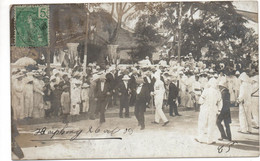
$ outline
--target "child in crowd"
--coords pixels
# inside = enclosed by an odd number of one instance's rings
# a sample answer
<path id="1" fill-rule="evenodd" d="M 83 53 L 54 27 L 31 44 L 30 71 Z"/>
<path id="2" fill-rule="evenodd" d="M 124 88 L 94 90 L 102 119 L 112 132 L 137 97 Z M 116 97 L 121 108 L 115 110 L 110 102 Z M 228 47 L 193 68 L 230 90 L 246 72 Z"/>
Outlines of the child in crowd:
<path id="1" fill-rule="evenodd" d="M 70 121 L 68 121 L 68 116 L 70 113 L 70 97 L 69 90 L 69 86 L 65 85 L 63 88 L 64 91 L 63 92 L 61 96 L 61 102 L 62 118 L 62 122 L 66 124 Z"/>

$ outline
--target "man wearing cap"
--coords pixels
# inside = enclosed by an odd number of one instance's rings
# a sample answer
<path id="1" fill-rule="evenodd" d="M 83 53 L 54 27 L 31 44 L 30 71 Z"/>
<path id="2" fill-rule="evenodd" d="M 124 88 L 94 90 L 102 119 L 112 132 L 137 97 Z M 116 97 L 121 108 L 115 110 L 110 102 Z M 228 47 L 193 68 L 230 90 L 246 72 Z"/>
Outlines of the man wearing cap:
<path id="1" fill-rule="evenodd" d="M 143 78 L 139 77 L 141 78 L 137 78 L 136 83 L 137 81 L 136 98 L 135 106 L 135 110 L 134 112 L 136 117 L 138 121 L 138 126 L 141 126 L 141 130 L 144 130 L 145 126 L 144 121 L 145 123 L 144 113 L 147 106 L 150 100 L 150 93 L 149 88 L 147 84 L 144 84 L 144 82 Z"/>
<path id="2" fill-rule="evenodd" d="M 218 84 L 220 92 L 221 92 L 222 100 L 222 108 L 219 115 L 218 114 L 217 121 L 217 125 L 221 135 L 221 138 L 218 140 L 221 140 L 226 139 L 230 141 L 232 140 L 231 135 L 230 125 L 231 121 L 230 108 L 230 95 L 229 91 L 227 87 L 227 82 L 226 78 L 222 78 L 219 82 Z M 224 130 L 222 123 L 223 120 L 225 125 L 226 133 Z"/>
<path id="3" fill-rule="evenodd" d="M 174 110 L 175 116 L 182 116 L 178 113 L 177 106 L 178 101 L 179 87 L 179 82 L 177 81 L 177 77 L 178 77 L 175 73 L 172 77 L 171 82 L 169 86 L 168 105 L 169 103 L 170 108 L 169 115 L 173 117 L 174 117 L 173 112 Z"/>
<path id="4" fill-rule="evenodd" d="M 108 103 L 108 98 L 111 94 L 111 92 L 109 90 L 108 84 L 106 83 L 106 79 L 105 75 L 101 75 L 98 82 L 97 83 L 95 93 L 95 99 L 97 102 L 96 114 L 98 114 L 99 112 L 100 118 L 100 123 L 104 123 L 105 121 L 105 111 L 107 107 L 109 102 Z"/>
<path id="5" fill-rule="evenodd" d="M 119 84 L 118 89 L 118 94 L 120 98 L 120 108 L 119 117 L 122 118 L 123 118 L 123 110 L 125 107 L 125 117 L 128 118 L 129 118 L 129 99 L 130 89 L 128 81 L 130 80 L 130 77 L 128 75 L 124 75 L 122 79 L 122 82 Z"/>

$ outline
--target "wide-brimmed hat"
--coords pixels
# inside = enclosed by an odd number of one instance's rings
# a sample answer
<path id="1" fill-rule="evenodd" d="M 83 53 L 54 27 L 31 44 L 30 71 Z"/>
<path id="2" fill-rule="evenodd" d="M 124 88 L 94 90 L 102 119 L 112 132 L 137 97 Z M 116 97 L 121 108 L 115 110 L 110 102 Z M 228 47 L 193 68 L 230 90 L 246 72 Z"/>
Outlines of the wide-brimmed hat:
<path id="1" fill-rule="evenodd" d="M 146 55 L 145 59 L 149 59 L 148 55 L 147 57 Z"/>
<path id="2" fill-rule="evenodd" d="M 124 81 L 127 81 L 131 79 L 128 75 L 123 75 L 125 76 L 121 79 Z"/>

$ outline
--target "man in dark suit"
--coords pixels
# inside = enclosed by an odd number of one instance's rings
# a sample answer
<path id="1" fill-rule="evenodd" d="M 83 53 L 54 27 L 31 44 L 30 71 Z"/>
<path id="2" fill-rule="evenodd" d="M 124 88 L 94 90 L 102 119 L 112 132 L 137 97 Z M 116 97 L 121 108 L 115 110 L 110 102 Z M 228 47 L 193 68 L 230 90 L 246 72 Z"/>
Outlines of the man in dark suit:
<path id="1" fill-rule="evenodd" d="M 119 117 L 122 118 L 123 118 L 122 114 L 123 112 L 123 108 L 125 108 L 125 117 L 128 118 L 129 118 L 129 99 L 130 89 L 128 81 L 130 80 L 130 77 L 128 75 L 124 75 L 123 79 L 122 77 L 122 81 L 119 85 L 118 88 L 118 92 L 120 99 L 120 110 Z"/>
<path id="2" fill-rule="evenodd" d="M 225 78 L 223 78 L 219 83 L 219 88 L 222 96 L 223 106 L 217 119 L 217 125 L 219 130 L 221 134 L 221 138 L 219 140 L 227 139 L 227 140 L 231 141 L 232 138 L 231 137 L 230 123 L 231 123 L 230 106 L 230 94 L 228 89 L 227 88 L 227 83 Z M 222 124 L 221 123 L 224 119 L 224 123 L 226 130 L 226 134 L 225 132 Z"/>
<path id="3" fill-rule="evenodd" d="M 175 116 L 182 116 L 178 113 L 177 104 L 178 98 L 179 88 L 179 84 L 177 80 L 177 76 L 178 75 L 174 74 L 171 79 L 171 84 L 170 82 L 169 88 L 168 103 L 170 107 L 169 115 L 173 117 L 174 117 L 173 112 L 174 110 Z"/>
<path id="4" fill-rule="evenodd" d="M 106 75 L 106 82 L 109 86 L 109 90 L 112 91 L 115 89 L 115 84 L 116 86 L 115 81 L 114 75 L 110 72 L 109 71 Z M 109 101 L 109 106 L 107 107 L 112 107 L 113 101 L 112 95 L 113 97 L 114 92 L 112 92 L 108 99 Z"/>
<path id="5" fill-rule="evenodd" d="M 137 72 L 134 71 L 130 77 L 129 84 L 128 82 L 130 90 L 130 95 L 129 106 L 134 106 L 134 105 L 136 98 L 136 90 L 137 84 L 136 82 Z"/>
<path id="6" fill-rule="evenodd" d="M 145 127 L 144 120 L 145 122 L 144 113 L 146 108 L 149 102 L 150 98 L 150 93 L 149 88 L 147 84 L 144 84 L 144 82 L 143 78 L 137 78 L 136 82 L 137 82 L 138 86 L 137 84 L 136 95 L 135 110 L 134 112 L 136 117 L 138 121 L 138 127 L 139 125 L 141 126 L 141 130 L 143 130 Z"/>
<path id="7" fill-rule="evenodd" d="M 101 75 L 98 82 L 97 83 L 95 93 L 95 99 L 97 102 L 96 114 L 97 113 L 101 114 L 100 115 L 100 123 L 104 123 L 105 121 L 105 111 L 107 107 L 109 102 L 108 101 L 109 96 L 111 95 L 111 91 L 109 90 L 109 86 L 107 82 L 106 83 L 106 79 L 105 75 Z"/>

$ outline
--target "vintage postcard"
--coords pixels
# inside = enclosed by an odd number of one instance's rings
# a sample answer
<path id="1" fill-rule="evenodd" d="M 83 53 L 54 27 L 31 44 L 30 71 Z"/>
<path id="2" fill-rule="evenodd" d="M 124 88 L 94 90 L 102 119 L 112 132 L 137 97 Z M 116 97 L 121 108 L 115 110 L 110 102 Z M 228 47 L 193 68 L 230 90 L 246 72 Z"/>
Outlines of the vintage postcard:
<path id="1" fill-rule="evenodd" d="M 10 6 L 11 101 L 12 135 L 12 159 L 54 159 L 137 158 L 172 158 L 215 157 L 259 157 L 259 102 L 258 5 L 258 1 L 199 1 L 195 2 L 127 2 L 60 4 L 14 4 Z"/>

